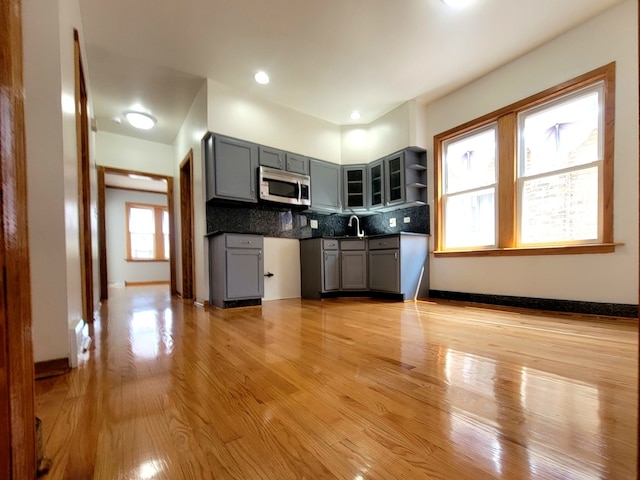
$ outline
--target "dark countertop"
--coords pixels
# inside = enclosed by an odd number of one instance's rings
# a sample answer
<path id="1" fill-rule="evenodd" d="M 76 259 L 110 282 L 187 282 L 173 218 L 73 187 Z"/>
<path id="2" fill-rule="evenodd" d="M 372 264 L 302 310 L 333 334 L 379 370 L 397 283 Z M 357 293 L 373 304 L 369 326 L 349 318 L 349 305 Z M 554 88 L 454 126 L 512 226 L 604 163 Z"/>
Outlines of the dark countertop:
<path id="1" fill-rule="evenodd" d="M 365 235 L 364 237 L 350 236 L 330 236 L 312 237 L 308 238 L 300 239 L 300 241 L 318 239 L 318 238 L 325 239 L 348 240 L 364 240 L 372 238 L 378 238 L 394 236 L 402 235 L 413 236 L 423 236 L 427 237 L 431 235 L 428 234 L 409 232 L 393 232 L 389 233 L 370 235 Z"/>

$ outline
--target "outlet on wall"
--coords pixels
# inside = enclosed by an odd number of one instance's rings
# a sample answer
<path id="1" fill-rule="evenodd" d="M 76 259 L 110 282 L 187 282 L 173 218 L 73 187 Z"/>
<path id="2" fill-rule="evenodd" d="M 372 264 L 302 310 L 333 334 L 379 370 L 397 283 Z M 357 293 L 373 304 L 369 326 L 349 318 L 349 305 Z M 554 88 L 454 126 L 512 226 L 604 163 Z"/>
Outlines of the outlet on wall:
<path id="1" fill-rule="evenodd" d="M 318 220 L 312 219 L 310 221 L 310 225 L 312 229 L 318 229 Z"/>
<path id="2" fill-rule="evenodd" d="M 404 217 L 403 221 L 404 221 L 405 224 L 410 223 L 410 217 Z"/>
<path id="3" fill-rule="evenodd" d="M 396 227 L 396 218 L 394 217 L 389 219 L 389 223 L 390 227 Z"/>

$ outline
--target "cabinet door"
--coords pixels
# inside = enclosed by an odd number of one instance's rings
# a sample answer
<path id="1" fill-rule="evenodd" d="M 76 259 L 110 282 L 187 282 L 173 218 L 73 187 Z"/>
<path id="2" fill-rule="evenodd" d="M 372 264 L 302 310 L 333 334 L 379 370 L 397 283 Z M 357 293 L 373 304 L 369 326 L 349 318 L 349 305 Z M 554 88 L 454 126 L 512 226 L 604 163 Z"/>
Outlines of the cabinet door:
<path id="1" fill-rule="evenodd" d="M 367 286 L 367 262 L 366 251 L 341 251 L 341 288 L 344 290 L 366 290 Z"/>
<path id="2" fill-rule="evenodd" d="M 214 150 L 214 136 L 208 133 L 202 140 L 202 148 L 205 161 L 205 171 L 206 201 L 208 201 L 215 197 L 215 173 Z"/>
<path id="3" fill-rule="evenodd" d="M 384 169 L 384 164 L 383 160 L 378 160 L 368 165 L 369 190 L 368 203 L 369 208 L 376 208 L 384 205 L 384 181 L 383 177 Z"/>
<path id="4" fill-rule="evenodd" d="M 339 165 L 319 160 L 310 159 L 311 197 L 311 209 L 326 212 L 337 212 L 341 211 L 341 189 L 341 170 Z"/>
<path id="5" fill-rule="evenodd" d="M 404 152 L 400 152 L 385 158 L 385 186 L 386 198 L 385 205 L 388 206 L 403 203 L 405 195 L 404 164 Z"/>
<path id="6" fill-rule="evenodd" d="M 340 267 L 339 263 L 340 259 L 339 255 L 339 251 L 335 250 L 329 251 L 323 251 L 323 291 L 329 291 L 338 290 L 340 287 Z"/>
<path id="7" fill-rule="evenodd" d="M 300 174 L 309 175 L 309 159 L 304 156 L 292 153 L 286 153 L 286 170 L 291 172 Z"/>
<path id="8" fill-rule="evenodd" d="M 392 250 L 377 250 L 369 251 L 369 289 L 374 290 L 395 293 L 400 293 L 400 273 L 399 250 L 394 249 Z"/>
<path id="9" fill-rule="evenodd" d="M 234 249 L 226 250 L 226 279 L 227 283 L 226 296 L 227 300 L 237 299 L 260 298 L 264 295 L 264 272 L 262 250 L 256 249 Z"/>
<path id="10" fill-rule="evenodd" d="M 284 160 L 285 154 L 283 151 L 268 147 L 260 146 L 259 149 L 259 165 L 279 169 L 283 169 L 284 165 L 285 165 Z"/>
<path id="11" fill-rule="evenodd" d="M 215 189 L 215 198 L 221 198 L 253 202 L 257 202 L 256 190 L 258 158 L 258 148 L 255 144 L 227 137 L 215 136 L 214 149 L 215 159 L 214 163 Z"/>
<path id="12" fill-rule="evenodd" d="M 345 208 L 363 210 L 366 206 L 366 167 L 362 166 L 355 167 L 343 167 L 343 183 L 344 193 L 343 195 Z"/>

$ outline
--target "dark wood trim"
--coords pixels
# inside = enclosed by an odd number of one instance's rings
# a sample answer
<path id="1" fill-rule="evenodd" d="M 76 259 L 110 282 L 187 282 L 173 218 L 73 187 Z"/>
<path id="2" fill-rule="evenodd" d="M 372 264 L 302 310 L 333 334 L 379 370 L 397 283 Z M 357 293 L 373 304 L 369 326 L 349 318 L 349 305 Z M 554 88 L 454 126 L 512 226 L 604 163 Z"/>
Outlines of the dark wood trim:
<path id="1" fill-rule="evenodd" d="M 78 164 L 78 204 L 80 263 L 83 319 L 90 324 L 94 319 L 93 274 L 92 232 L 91 225 L 91 201 L 89 131 L 88 97 L 84 72 L 82 64 L 80 44 L 78 31 L 74 29 L 75 92 L 76 110 L 76 137 Z"/>
<path id="2" fill-rule="evenodd" d="M 100 300 L 108 300 L 107 263 L 106 228 L 106 200 L 105 177 L 105 167 L 97 167 L 98 179 L 98 234 L 99 264 L 100 270 L 99 274 L 100 280 Z"/>
<path id="3" fill-rule="evenodd" d="M 101 166 L 105 173 L 117 174 L 127 176 L 131 174 L 136 175 L 145 176 L 155 180 L 165 180 L 172 177 L 155 173 L 151 173 L 147 172 L 115 168 L 113 167 Z M 164 193 L 162 192 L 155 192 L 158 193 Z"/>
<path id="4" fill-rule="evenodd" d="M 136 282 L 124 281 L 125 287 L 138 286 L 144 286 L 163 285 L 170 285 L 170 281 L 146 281 Z"/>
<path id="5" fill-rule="evenodd" d="M 188 153 L 180 165 L 180 199 L 181 253 L 182 275 L 182 296 L 185 300 L 194 298 L 195 287 L 193 241 L 194 235 L 193 224 L 193 151 L 191 148 Z"/>
<path id="6" fill-rule="evenodd" d="M 177 284 L 176 261 L 176 242 L 175 215 L 173 177 L 166 177 L 167 183 L 167 190 L 169 217 L 169 240 L 170 256 L 169 260 L 170 264 L 170 291 L 171 295 L 177 295 Z"/>
<path id="7" fill-rule="evenodd" d="M 60 358 L 47 361 L 39 362 L 35 362 L 35 379 L 41 379 L 64 374 L 69 372 L 71 369 L 68 358 Z"/>
<path id="8" fill-rule="evenodd" d="M 27 181 L 25 140 L 22 25 L 21 0 L 0 1 L 0 59 L 0 103 L 4 106 L 0 110 L 0 184 L 2 194 L 0 201 L 1 216 L 0 229 L 0 262 L 2 268 L 0 300 L 0 478 L 22 480 L 35 478 L 36 472 L 34 378 L 34 365 L 32 339 L 31 287 L 29 261 L 27 199 Z"/>

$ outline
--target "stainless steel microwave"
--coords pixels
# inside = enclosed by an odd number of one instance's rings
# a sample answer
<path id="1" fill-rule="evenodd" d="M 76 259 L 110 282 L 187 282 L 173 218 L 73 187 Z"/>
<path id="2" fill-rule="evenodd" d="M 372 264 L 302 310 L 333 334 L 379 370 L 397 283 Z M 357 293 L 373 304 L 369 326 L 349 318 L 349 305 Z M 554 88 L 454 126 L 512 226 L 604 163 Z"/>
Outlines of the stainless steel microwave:
<path id="1" fill-rule="evenodd" d="M 289 204 L 294 205 L 308 206 L 311 204 L 310 197 L 310 177 L 307 175 L 303 175 L 261 166 L 259 169 L 259 198 L 264 201 Z"/>

